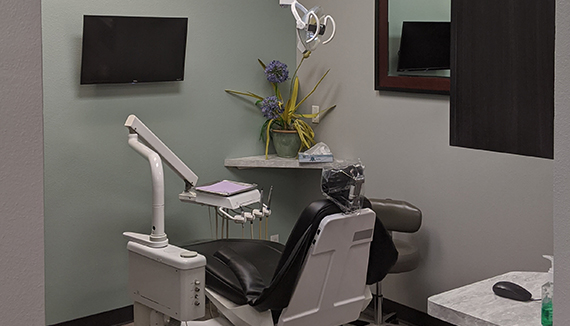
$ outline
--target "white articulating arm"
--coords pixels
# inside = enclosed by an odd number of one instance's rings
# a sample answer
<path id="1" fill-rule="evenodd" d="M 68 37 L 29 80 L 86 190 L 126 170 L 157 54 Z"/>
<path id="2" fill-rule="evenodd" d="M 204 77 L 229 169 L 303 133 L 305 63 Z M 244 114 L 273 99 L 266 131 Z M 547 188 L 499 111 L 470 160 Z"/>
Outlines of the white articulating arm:
<path id="1" fill-rule="evenodd" d="M 147 235 L 130 232 L 125 232 L 124 235 L 131 240 L 153 248 L 160 248 L 168 246 L 168 239 L 165 232 L 164 195 L 164 179 L 162 161 L 163 159 L 167 164 L 178 176 L 184 180 L 186 191 L 196 184 L 198 177 L 147 127 L 134 115 L 130 115 L 126 120 L 125 125 L 130 130 L 128 144 L 142 156 L 148 160 L 150 165 L 151 171 L 153 194 L 152 200 L 153 210 L 151 235 Z"/>
<path id="2" fill-rule="evenodd" d="M 137 134 L 129 134 L 128 144 L 142 156 L 146 158 L 149 162 L 151 170 L 152 190 L 152 204 L 153 208 L 152 223 L 152 227 L 150 236 L 144 235 L 134 235 L 130 233 L 124 234 L 131 239 L 134 238 L 140 242 L 153 247 L 162 247 L 168 245 L 168 240 L 165 233 L 164 218 L 164 181 L 162 161 L 159 155 L 151 149 L 139 141 Z"/>
<path id="3" fill-rule="evenodd" d="M 198 176 L 191 171 L 159 138 L 145 125 L 134 115 L 130 115 L 125 122 L 125 127 L 129 128 L 130 131 L 136 133 L 150 148 L 154 150 L 177 175 L 185 181 L 186 190 L 190 190 L 190 187 L 195 186 L 198 180 Z"/>
<path id="4" fill-rule="evenodd" d="M 260 201 L 259 190 L 255 189 L 229 196 L 192 191 L 192 188 L 196 185 L 198 178 L 155 134 L 134 115 L 130 115 L 124 124 L 130 131 L 128 144 L 150 163 L 153 192 L 153 206 L 152 227 L 150 236 L 125 231 L 124 235 L 131 240 L 153 248 L 161 248 L 168 245 L 168 240 L 165 231 L 164 196 L 164 181 L 162 160 L 185 182 L 185 190 L 178 196 L 181 201 L 229 209 L 237 209 Z"/>

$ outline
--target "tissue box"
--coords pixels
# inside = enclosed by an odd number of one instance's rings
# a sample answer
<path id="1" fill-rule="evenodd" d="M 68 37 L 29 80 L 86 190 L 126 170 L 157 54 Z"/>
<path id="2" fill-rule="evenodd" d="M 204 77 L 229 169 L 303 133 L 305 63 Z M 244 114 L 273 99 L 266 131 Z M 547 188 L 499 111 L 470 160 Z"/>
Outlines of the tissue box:
<path id="1" fill-rule="evenodd" d="M 301 163 L 326 163 L 333 162 L 333 154 L 311 154 L 299 153 L 298 157 L 298 161 Z"/>

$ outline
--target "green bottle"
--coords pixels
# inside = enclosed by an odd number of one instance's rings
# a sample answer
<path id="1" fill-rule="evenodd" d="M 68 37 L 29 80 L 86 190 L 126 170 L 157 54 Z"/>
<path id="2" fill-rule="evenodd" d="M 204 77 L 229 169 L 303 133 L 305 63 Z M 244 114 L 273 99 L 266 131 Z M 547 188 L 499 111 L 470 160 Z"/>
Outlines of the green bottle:
<path id="1" fill-rule="evenodd" d="M 553 256 L 545 255 L 543 257 L 551 261 L 551 267 L 548 272 L 548 282 L 542 286 L 542 297 L 541 320 L 541 324 L 544 326 L 552 326 L 553 324 L 552 314 L 553 306 L 553 271 L 554 261 Z"/>

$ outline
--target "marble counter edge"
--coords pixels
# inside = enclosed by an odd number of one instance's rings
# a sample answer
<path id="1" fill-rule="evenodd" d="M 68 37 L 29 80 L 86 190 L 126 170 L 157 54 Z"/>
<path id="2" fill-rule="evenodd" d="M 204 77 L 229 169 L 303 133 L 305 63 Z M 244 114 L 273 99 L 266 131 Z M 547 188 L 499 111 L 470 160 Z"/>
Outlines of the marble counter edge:
<path id="1" fill-rule="evenodd" d="M 259 168 L 277 168 L 300 169 L 321 169 L 324 167 L 330 167 L 336 164 L 341 164 L 346 161 L 336 159 L 331 163 L 299 163 L 298 159 L 290 158 L 282 158 L 278 157 L 274 154 L 269 155 L 267 160 L 265 159 L 265 155 L 253 156 L 237 158 L 229 158 L 224 160 L 224 167 L 231 167 L 240 169 Z"/>
<path id="2" fill-rule="evenodd" d="M 474 317 L 460 311 L 455 310 L 447 308 L 429 300 L 428 297 L 428 302 L 427 311 L 428 315 L 457 326 L 499 326 L 499 325 L 478 319 L 479 318 Z"/>

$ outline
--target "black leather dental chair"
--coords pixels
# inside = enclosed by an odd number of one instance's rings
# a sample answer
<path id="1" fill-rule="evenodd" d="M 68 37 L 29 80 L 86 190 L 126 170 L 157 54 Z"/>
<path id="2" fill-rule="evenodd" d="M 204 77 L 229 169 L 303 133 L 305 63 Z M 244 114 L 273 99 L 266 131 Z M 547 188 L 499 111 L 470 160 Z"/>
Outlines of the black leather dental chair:
<path id="1" fill-rule="evenodd" d="M 225 317 L 235 324 L 248 325 L 339 325 L 355 320 L 371 299 L 371 295 L 366 284 L 373 284 L 382 280 L 397 260 L 398 255 L 389 233 L 371 209 L 371 202 L 364 198 L 363 211 L 344 215 L 338 206 L 330 200 L 321 200 L 313 202 L 301 213 L 285 245 L 263 240 L 239 239 L 225 239 L 206 242 L 183 247 L 200 253 L 206 257 L 206 286 L 210 299 Z M 257 313 L 270 315 L 271 323 L 258 319 Z M 231 308 L 219 308 L 220 301 Z M 248 312 L 241 311 L 242 307 L 247 307 Z M 348 242 L 347 246 L 339 245 Z"/>

